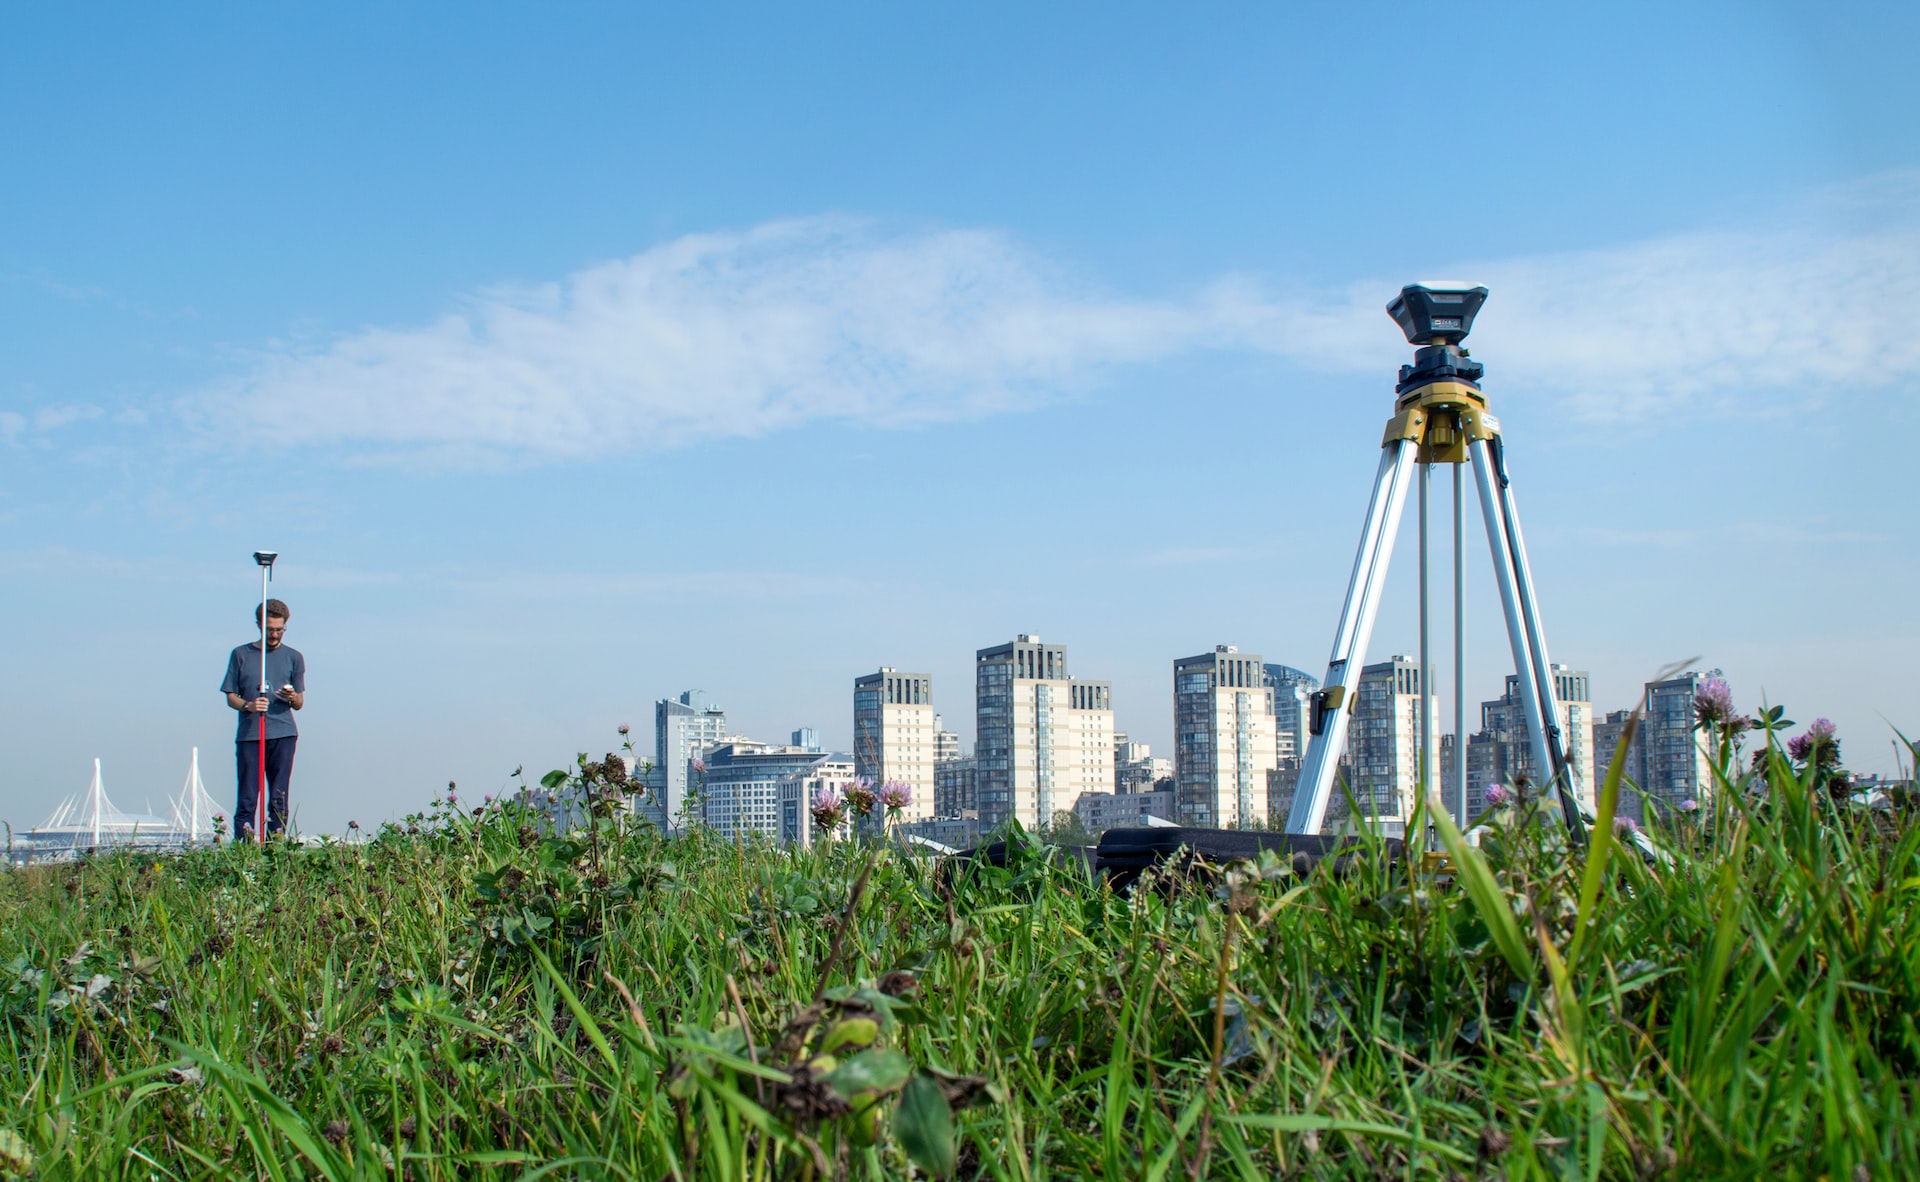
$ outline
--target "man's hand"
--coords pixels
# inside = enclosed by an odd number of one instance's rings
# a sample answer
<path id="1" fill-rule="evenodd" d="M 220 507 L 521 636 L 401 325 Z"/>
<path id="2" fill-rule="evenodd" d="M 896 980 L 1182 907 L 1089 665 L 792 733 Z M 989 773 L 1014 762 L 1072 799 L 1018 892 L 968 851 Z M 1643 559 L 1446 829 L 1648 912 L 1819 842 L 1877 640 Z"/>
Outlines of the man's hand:
<path id="1" fill-rule="evenodd" d="M 275 693 L 281 700 L 291 705 L 297 711 L 303 704 L 303 694 L 294 690 L 289 686 L 283 686 Z"/>
<path id="2" fill-rule="evenodd" d="M 256 713 L 267 713 L 270 707 L 269 699 L 263 695 L 254 699 L 250 704 L 250 711 Z"/>

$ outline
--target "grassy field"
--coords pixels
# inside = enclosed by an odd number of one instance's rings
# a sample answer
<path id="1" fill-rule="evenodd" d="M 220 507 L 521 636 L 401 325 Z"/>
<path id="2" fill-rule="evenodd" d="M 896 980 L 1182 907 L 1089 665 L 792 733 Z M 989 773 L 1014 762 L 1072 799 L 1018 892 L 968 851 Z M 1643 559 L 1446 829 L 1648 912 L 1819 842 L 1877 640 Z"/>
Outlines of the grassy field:
<path id="1" fill-rule="evenodd" d="M 227 847 L 161 859 L 118 856 L 0 876 L 0 1170 L 46 1178 L 828 1178 L 948 1174 L 999 1178 L 1912 1177 L 1920 1160 L 1920 835 L 1909 799 L 1887 812 L 1849 805 L 1816 752 L 1793 758 L 1764 730 L 1759 765 L 1722 742 L 1729 783 L 1709 808 L 1650 834 L 1664 859 L 1652 864 L 1612 839 L 1610 782 L 1592 849 L 1575 851 L 1525 798 L 1498 810 L 1478 851 L 1447 829 L 1456 875 L 1363 850 L 1346 871 L 1245 864 L 1199 885 L 1156 882 L 1120 898 L 1020 841 L 1009 866 L 942 877 L 931 862 L 856 841 L 798 853 L 698 836 L 670 841 L 610 819 L 566 838 L 546 835 L 511 805 L 474 814 L 444 805 L 359 845 Z"/>

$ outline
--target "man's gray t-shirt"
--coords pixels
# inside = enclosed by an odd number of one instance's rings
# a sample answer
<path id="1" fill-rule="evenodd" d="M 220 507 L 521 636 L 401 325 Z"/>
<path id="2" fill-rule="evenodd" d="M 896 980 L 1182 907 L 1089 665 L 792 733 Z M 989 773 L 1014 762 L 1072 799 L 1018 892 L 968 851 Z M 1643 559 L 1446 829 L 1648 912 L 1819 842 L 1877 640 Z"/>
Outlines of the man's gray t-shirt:
<path id="1" fill-rule="evenodd" d="M 266 738 L 271 739 L 297 736 L 297 729 L 292 706 L 277 696 L 278 689 L 290 683 L 296 692 L 305 692 L 305 664 L 301 652 L 283 644 L 268 650 L 266 665 L 269 707 L 266 719 Z M 221 690 L 250 701 L 260 695 L 261 674 L 260 643 L 255 641 L 237 647 L 232 651 Z M 259 737 L 259 717 L 251 712 L 240 712 L 238 716 L 237 741 L 257 741 Z"/>

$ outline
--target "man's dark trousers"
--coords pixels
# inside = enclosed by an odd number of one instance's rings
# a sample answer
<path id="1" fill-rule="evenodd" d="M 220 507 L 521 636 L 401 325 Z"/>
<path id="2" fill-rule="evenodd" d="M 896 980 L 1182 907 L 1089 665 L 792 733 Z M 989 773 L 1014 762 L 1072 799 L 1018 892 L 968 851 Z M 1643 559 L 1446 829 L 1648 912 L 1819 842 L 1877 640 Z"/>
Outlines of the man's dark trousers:
<path id="1" fill-rule="evenodd" d="M 298 736 L 287 736 L 266 740 L 266 768 L 268 788 L 268 833 L 282 833 L 286 827 L 290 779 Z M 236 744 L 238 791 L 234 830 L 235 837 L 250 832 L 253 826 L 260 785 L 260 740 L 240 740 Z"/>

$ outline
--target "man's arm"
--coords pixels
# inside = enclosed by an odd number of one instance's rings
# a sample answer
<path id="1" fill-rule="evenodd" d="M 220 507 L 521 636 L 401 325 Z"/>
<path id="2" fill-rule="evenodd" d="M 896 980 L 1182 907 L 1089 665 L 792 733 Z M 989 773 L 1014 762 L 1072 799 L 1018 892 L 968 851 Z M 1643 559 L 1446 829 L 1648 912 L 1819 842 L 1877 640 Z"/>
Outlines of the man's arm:
<path id="1" fill-rule="evenodd" d="M 229 691 L 225 695 L 230 708 L 243 713 L 256 712 L 265 712 L 268 707 L 268 700 L 265 696 L 256 698 L 250 701 L 233 692 Z"/>

